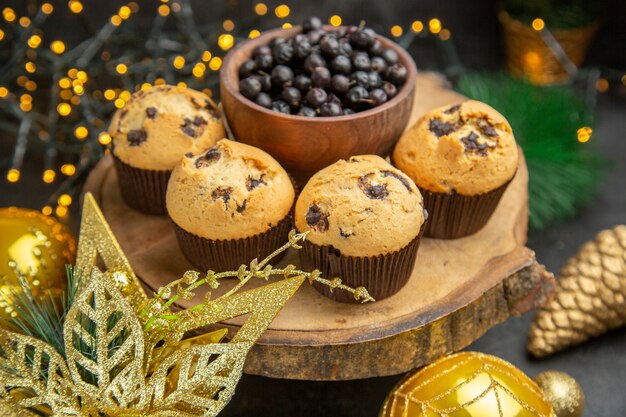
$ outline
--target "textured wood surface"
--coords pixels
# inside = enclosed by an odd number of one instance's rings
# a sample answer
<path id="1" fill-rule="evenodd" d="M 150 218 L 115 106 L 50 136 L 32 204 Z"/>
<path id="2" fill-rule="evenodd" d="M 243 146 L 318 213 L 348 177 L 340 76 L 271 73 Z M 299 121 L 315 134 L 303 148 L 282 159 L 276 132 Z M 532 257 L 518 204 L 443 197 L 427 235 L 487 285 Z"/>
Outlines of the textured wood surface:
<path id="1" fill-rule="evenodd" d="M 470 237 L 453 240 L 424 239 L 419 251 L 413 274 L 405 288 L 391 298 L 367 305 L 356 305 L 337 303 L 323 297 L 308 285 L 303 286 L 284 308 L 248 355 L 245 372 L 273 377 L 316 380 L 343 380 L 397 374 L 427 363 L 444 354 L 462 349 L 496 324 L 544 303 L 553 290 L 554 277 L 535 261 L 533 252 L 525 247 L 527 220 L 527 171 L 523 159 L 516 177 L 507 190 L 495 213 L 485 228 Z M 144 215 L 129 208 L 122 201 L 111 159 L 107 157 L 93 171 L 86 186 L 97 198 L 107 219 L 138 276 L 151 288 L 157 288 L 191 268 L 178 248 L 170 221 L 163 217 Z M 463 98 L 443 88 L 437 76 L 418 75 L 413 121 L 431 107 L 457 102 Z M 297 252 L 291 252 L 281 263 L 299 263 Z M 242 320 L 234 319 L 223 324 L 235 332 Z M 225 282 L 220 290 L 224 291 L 234 284 Z M 259 282 L 250 285 L 263 285 Z"/>

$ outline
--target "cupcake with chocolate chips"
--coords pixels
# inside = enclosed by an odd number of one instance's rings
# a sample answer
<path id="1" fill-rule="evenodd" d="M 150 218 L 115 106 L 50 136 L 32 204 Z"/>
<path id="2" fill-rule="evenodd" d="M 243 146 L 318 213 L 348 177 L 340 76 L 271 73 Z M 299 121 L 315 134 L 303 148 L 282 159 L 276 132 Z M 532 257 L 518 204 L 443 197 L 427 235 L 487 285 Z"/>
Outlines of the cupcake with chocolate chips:
<path id="1" fill-rule="evenodd" d="M 124 107 L 116 112 L 110 124 L 109 131 L 113 139 L 112 150 L 122 195 L 126 203 L 133 208 L 146 213 L 155 214 L 165 214 L 165 193 L 168 180 L 172 170 L 188 152 L 198 152 L 211 146 L 217 141 L 225 137 L 225 130 L 217 108 L 213 101 L 203 93 L 189 89 L 166 85 L 160 85 L 148 90 L 135 93 Z"/>
<path id="2" fill-rule="evenodd" d="M 340 277 L 345 284 L 355 287 L 364 286 L 375 299 L 379 300 L 390 296 L 399 291 L 407 282 L 413 269 L 426 216 L 420 191 L 410 178 L 378 156 L 364 155 L 341 160 L 315 174 L 304 187 L 296 203 L 295 224 L 298 231 L 309 232 L 300 255 L 305 268 L 318 269 L 327 277 Z M 327 296 L 339 301 L 355 301 L 348 293 L 338 291 L 333 293 L 327 286 L 316 286 L 317 289 Z"/>
<path id="3" fill-rule="evenodd" d="M 467 101 L 460 104 L 438 108 L 427 113 L 399 139 L 393 153 L 393 163 L 414 180 L 422 192 L 430 219 L 425 231 L 426 236 L 441 238 L 457 238 L 475 233 L 485 225 L 495 210 L 501 197 L 515 174 L 518 166 L 518 149 L 510 125 L 502 115 L 486 104 L 475 101 Z"/>
<path id="4" fill-rule="evenodd" d="M 291 214 L 295 198 L 295 191 L 289 176 L 276 160 L 258 148 L 224 139 L 219 141 L 212 147 L 200 153 L 187 153 L 173 171 L 168 185 L 166 201 L 167 211 L 174 224 L 178 242 L 183 253 L 190 263 L 201 270 L 237 270 L 241 264 L 256 258 L 260 261 L 286 242 L 292 221 Z"/>

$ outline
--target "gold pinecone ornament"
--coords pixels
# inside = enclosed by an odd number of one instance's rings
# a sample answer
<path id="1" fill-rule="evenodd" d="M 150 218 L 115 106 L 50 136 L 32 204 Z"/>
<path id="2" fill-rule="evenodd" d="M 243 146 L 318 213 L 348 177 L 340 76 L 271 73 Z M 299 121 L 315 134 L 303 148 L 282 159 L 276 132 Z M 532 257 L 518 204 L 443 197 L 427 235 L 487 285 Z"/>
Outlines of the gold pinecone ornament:
<path id="1" fill-rule="evenodd" d="M 581 343 L 589 339 L 626 324 L 626 225 L 619 225 L 599 233 L 594 240 L 583 245 L 576 256 L 569 259 L 560 274 L 555 298 L 541 309 L 530 328 L 528 349 L 534 356 L 543 357 Z"/>

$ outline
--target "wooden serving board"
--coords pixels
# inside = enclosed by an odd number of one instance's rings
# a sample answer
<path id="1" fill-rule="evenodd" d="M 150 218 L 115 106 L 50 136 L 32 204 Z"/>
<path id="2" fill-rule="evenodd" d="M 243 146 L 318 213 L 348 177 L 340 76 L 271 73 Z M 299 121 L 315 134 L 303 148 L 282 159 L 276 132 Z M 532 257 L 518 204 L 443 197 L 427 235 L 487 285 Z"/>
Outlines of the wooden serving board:
<path id="1" fill-rule="evenodd" d="M 519 315 L 547 301 L 554 289 L 554 277 L 537 263 L 533 252 L 525 246 L 527 227 L 527 169 L 522 158 L 518 172 L 486 227 L 472 236 L 455 240 L 423 239 L 413 273 L 407 285 L 396 295 L 378 302 L 360 305 L 338 303 L 325 298 L 306 283 L 287 304 L 250 352 L 246 361 L 245 372 L 272 377 L 311 380 L 344 380 L 398 374 L 428 363 L 442 355 L 462 349 L 495 325 L 514 315 Z M 130 209 L 122 200 L 111 158 L 106 156 L 90 175 L 84 190 L 93 193 L 136 273 L 150 289 L 155 289 L 193 269 L 179 250 L 170 221 L 165 217 L 145 215 Z M 412 122 L 432 107 L 459 102 L 464 98 L 444 87 L 440 78 L 432 74 L 418 76 Z M 280 262 L 299 265 L 298 254 L 293 250 Z M 243 318 L 237 318 L 223 323 L 234 333 L 241 324 Z M 234 282 L 223 282 L 219 291 L 230 289 Z M 251 282 L 250 288 L 266 282 Z M 200 301 L 200 293 L 197 298 L 185 307 Z"/>

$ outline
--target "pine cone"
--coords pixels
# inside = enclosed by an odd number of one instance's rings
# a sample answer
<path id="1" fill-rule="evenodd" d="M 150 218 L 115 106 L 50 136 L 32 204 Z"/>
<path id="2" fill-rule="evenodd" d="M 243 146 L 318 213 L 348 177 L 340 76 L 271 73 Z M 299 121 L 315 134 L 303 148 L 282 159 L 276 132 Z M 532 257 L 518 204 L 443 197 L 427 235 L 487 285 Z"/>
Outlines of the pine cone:
<path id="1" fill-rule="evenodd" d="M 626 226 L 620 224 L 612 229 L 604 230 L 597 235 L 595 240 L 584 244 L 576 256 L 569 259 L 562 270 L 557 285 L 555 298 L 541 309 L 530 328 L 529 335 L 528 349 L 534 356 L 543 357 L 581 343 L 589 339 L 626 324 Z"/>

